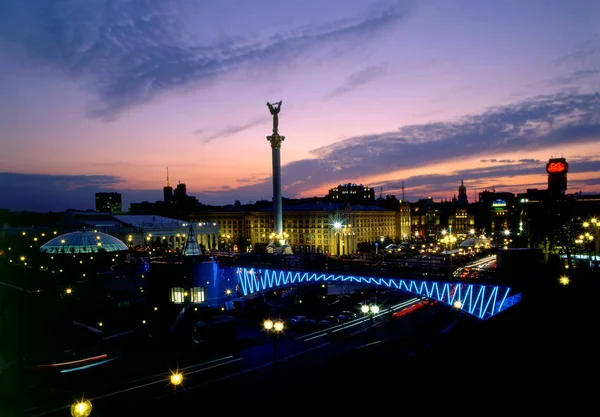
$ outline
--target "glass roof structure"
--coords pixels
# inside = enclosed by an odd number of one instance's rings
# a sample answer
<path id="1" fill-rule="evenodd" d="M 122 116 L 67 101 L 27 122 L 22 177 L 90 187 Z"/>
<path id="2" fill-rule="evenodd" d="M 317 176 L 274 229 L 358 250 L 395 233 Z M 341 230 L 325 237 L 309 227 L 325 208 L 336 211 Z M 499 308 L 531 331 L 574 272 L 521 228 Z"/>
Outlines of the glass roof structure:
<path id="1" fill-rule="evenodd" d="M 90 231 L 77 231 L 64 234 L 51 239 L 40 247 L 40 252 L 45 253 L 59 254 L 96 253 L 101 249 L 110 252 L 126 251 L 129 249 L 126 244 L 117 238 L 105 233 Z"/>

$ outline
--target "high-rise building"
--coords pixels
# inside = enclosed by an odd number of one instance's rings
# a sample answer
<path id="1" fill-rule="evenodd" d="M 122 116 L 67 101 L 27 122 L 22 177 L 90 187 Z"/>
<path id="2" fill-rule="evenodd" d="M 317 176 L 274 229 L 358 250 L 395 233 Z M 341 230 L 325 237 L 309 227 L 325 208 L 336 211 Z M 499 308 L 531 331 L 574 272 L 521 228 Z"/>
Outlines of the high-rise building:
<path id="1" fill-rule="evenodd" d="M 182 183 L 178 183 L 174 191 L 173 195 L 175 202 L 179 204 L 183 204 L 186 203 L 187 199 L 187 191 L 186 184 Z"/>
<path id="2" fill-rule="evenodd" d="M 546 166 L 546 171 L 548 174 L 548 191 L 552 197 L 556 197 L 564 195 L 567 189 L 567 182 L 568 164 L 565 158 L 551 158 Z"/>
<path id="3" fill-rule="evenodd" d="M 172 201 L 173 197 L 173 189 L 170 185 L 169 179 L 168 166 L 167 169 L 167 174 L 166 185 L 163 189 L 163 196 L 164 196 L 163 200 L 165 204 L 169 204 Z"/>
<path id="4" fill-rule="evenodd" d="M 96 202 L 95 207 L 97 212 L 107 212 L 113 214 L 117 214 L 122 212 L 122 197 L 120 193 L 114 192 L 100 192 L 95 194 Z"/>

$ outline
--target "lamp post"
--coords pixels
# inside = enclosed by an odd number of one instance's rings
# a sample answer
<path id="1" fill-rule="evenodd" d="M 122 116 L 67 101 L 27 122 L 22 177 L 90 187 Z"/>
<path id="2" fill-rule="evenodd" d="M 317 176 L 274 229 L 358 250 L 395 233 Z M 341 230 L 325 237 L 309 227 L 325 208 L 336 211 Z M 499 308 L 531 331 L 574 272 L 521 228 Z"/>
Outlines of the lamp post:
<path id="1" fill-rule="evenodd" d="M 584 221 L 583 226 L 584 230 L 586 230 L 585 237 L 587 238 L 588 242 L 593 244 L 594 250 L 594 258 L 590 266 L 595 270 L 597 266 L 597 256 L 600 245 L 600 228 L 599 230 L 600 223 L 597 218 L 593 217 L 588 221 Z"/>
<path id="2" fill-rule="evenodd" d="M 276 367 L 277 361 L 277 340 L 284 327 L 283 321 L 279 319 L 275 320 L 268 319 L 263 322 L 264 329 L 267 331 L 267 334 L 273 333 L 273 340 L 274 344 L 273 349 L 273 361 L 274 367 Z"/>
<path id="3" fill-rule="evenodd" d="M 336 237 L 336 253 L 338 257 L 341 255 L 341 250 L 340 245 L 341 235 L 340 237 L 341 229 L 342 225 L 341 222 L 335 222 L 333 225 L 334 232 Z"/>
<path id="4" fill-rule="evenodd" d="M 373 321 L 374 315 L 375 315 L 380 311 L 379 306 L 375 305 L 376 304 L 371 305 L 363 304 L 361 307 L 361 311 L 365 314 L 369 314 L 369 327 L 372 332 L 373 326 Z"/>

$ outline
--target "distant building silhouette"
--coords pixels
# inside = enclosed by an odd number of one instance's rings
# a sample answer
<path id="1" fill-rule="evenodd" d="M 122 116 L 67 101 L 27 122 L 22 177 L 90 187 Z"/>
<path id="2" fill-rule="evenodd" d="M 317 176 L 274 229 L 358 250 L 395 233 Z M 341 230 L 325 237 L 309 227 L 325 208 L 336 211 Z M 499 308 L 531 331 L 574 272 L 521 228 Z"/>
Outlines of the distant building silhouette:
<path id="1" fill-rule="evenodd" d="M 463 204 L 468 204 L 467 191 L 467 190 L 462 179 L 461 180 L 461 184 L 459 187 L 458 192 L 459 190 L 458 197 L 458 203 L 462 205 Z"/>
<path id="2" fill-rule="evenodd" d="M 336 187 L 329 190 L 326 200 L 334 202 L 358 204 L 371 204 L 375 203 L 375 198 L 374 189 L 361 184 L 359 185 L 351 183 L 341 184 Z"/>
<path id="3" fill-rule="evenodd" d="M 163 189 L 163 200 L 165 204 L 170 204 L 173 198 L 173 189 L 170 185 L 169 179 L 168 168 L 167 166 L 167 172 L 166 185 Z"/>
<path id="4" fill-rule="evenodd" d="M 173 195 L 174 199 L 177 204 L 185 204 L 187 199 L 187 193 L 186 184 L 182 183 L 178 183 L 175 190 Z"/>
<path id="5" fill-rule="evenodd" d="M 113 214 L 117 214 L 122 212 L 122 197 L 120 193 L 114 192 L 100 192 L 95 194 L 95 208 L 97 212 L 105 212 Z"/>

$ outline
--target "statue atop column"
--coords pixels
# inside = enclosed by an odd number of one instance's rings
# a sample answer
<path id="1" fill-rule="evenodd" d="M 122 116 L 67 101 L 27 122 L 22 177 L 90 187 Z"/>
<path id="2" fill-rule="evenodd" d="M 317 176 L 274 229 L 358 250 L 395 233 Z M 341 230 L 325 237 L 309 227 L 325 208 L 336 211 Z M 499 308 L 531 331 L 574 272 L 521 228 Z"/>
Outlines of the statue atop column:
<path id="1" fill-rule="evenodd" d="M 278 116 L 282 102 L 283 101 L 281 101 L 274 103 L 270 103 L 268 102 L 266 103 L 269 109 L 271 114 L 273 117 L 273 133 L 277 135 L 278 133 Z"/>

